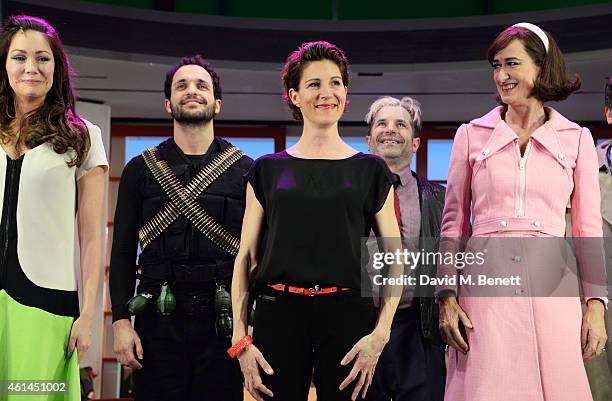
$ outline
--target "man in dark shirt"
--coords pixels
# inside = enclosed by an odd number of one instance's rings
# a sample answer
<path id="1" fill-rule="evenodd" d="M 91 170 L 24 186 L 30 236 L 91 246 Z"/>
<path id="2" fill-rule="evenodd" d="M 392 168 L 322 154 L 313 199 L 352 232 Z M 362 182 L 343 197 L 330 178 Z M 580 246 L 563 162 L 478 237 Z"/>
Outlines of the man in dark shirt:
<path id="1" fill-rule="evenodd" d="M 221 88 L 218 75 L 200 55 L 184 58 L 166 74 L 164 107 L 173 119 L 173 137 L 132 159 L 125 167 L 120 181 L 115 220 L 110 276 L 115 353 L 119 362 L 135 370 L 135 398 L 142 401 L 205 400 L 243 400 L 242 379 L 238 363 L 226 355 L 232 330 L 229 291 L 234 259 L 237 252 L 245 201 L 245 185 L 243 177 L 253 161 L 226 141 L 214 136 L 213 118 L 221 109 Z M 136 314 L 135 329 L 131 326 L 130 314 Z M 136 297 L 132 299 L 137 277 L 139 281 Z M 141 251 L 135 268 L 138 247 Z"/>
<path id="2" fill-rule="evenodd" d="M 404 248 L 410 251 L 437 251 L 437 241 L 440 231 L 440 224 L 444 203 L 444 187 L 417 176 L 410 168 L 413 155 L 420 146 L 421 113 L 420 104 L 409 96 L 400 99 L 385 96 L 375 101 L 370 107 L 365 119 L 369 127 L 366 139 L 370 152 L 384 158 L 395 177 L 396 211 Z M 373 382 L 366 397 L 370 401 L 443 401 L 445 378 L 444 347 L 438 331 L 438 310 L 433 297 L 433 289 L 419 289 L 419 294 L 415 293 L 415 286 L 405 286 L 399 306 L 394 318 L 390 338 L 378 362 Z M 416 277 L 423 273 L 435 277 L 435 269 L 431 266 L 417 266 Z"/>

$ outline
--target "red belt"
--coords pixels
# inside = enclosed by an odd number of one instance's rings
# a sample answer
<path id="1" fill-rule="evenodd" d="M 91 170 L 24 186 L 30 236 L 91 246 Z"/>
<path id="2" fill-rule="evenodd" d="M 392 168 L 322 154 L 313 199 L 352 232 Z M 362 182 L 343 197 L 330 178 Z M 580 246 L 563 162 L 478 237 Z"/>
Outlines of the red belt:
<path id="1" fill-rule="evenodd" d="M 340 287 L 332 287 L 322 288 L 318 285 L 312 288 L 304 288 L 292 286 L 288 286 L 284 284 L 268 284 L 268 287 L 278 291 L 285 291 L 296 294 L 300 295 L 311 296 L 334 293 L 337 292 L 343 292 L 350 291 L 350 288 Z"/>

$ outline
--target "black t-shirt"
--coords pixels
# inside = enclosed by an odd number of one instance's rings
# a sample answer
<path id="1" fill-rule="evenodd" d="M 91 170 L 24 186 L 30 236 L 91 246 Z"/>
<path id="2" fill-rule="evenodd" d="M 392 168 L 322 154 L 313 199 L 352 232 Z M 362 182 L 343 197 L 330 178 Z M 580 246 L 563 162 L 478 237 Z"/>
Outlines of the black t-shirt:
<path id="1" fill-rule="evenodd" d="M 374 215 L 383 207 L 392 183 L 392 176 L 384 160 L 374 155 L 358 153 L 348 158 L 336 160 L 295 158 L 285 151 L 264 156 L 255 161 L 246 176 L 265 212 L 265 244 L 255 276 L 256 285 L 261 288 L 267 284 L 281 283 L 309 287 L 316 285 L 327 286 L 339 286 L 361 290 L 361 238 L 368 236 L 373 224 Z"/>

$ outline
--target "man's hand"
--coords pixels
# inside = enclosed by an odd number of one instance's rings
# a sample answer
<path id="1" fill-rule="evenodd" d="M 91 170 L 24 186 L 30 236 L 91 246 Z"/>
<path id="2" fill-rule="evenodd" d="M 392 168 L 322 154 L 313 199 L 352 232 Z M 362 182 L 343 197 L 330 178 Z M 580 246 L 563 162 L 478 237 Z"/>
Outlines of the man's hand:
<path id="1" fill-rule="evenodd" d="M 114 352 L 119 362 L 123 365 L 131 367 L 133 369 L 140 369 L 143 367 L 138 360 L 143 360 L 143 351 L 140 338 L 132 326 L 130 320 L 126 319 L 121 319 L 113 323 L 114 341 Z"/>

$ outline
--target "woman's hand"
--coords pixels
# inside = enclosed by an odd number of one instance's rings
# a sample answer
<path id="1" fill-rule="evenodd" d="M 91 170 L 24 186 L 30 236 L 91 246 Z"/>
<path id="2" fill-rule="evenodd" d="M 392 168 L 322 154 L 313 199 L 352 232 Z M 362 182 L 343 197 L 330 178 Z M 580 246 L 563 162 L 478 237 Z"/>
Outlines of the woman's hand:
<path id="1" fill-rule="evenodd" d="M 355 400 L 361 391 L 362 398 L 364 398 L 368 389 L 372 382 L 377 362 L 385 346 L 389 339 L 389 334 L 381 335 L 375 331 L 359 340 L 340 362 L 343 367 L 355 359 L 353 367 L 346 379 L 340 384 L 339 389 L 343 390 L 360 375 L 350 399 Z"/>
<path id="2" fill-rule="evenodd" d="M 468 316 L 458 303 L 456 296 L 450 296 L 448 297 L 440 298 L 439 305 L 440 312 L 439 315 L 439 327 L 443 340 L 450 346 L 465 354 L 469 351 L 469 346 L 466 339 L 464 339 L 460 331 L 459 322 L 465 327 L 472 329 L 473 326 Z"/>
<path id="3" fill-rule="evenodd" d="M 583 360 L 586 362 L 600 355 L 604 349 L 608 338 L 606 333 L 604 319 L 604 312 L 605 308 L 603 302 L 596 299 L 587 300 L 587 309 L 582 320 L 581 338 L 582 354 Z"/>
<path id="4" fill-rule="evenodd" d="M 273 392 L 263 384 L 260 374 L 260 366 L 266 374 L 271 375 L 274 373 L 272 368 L 265 359 L 262 354 L 254 344 L 250 344 L 238 357 L 240 367 L 244 377 L 244 386 L 254 399 L 258 401 L 264 401 L 259 392 L 262 392 L 271 397 L 273 397 Z"/>
<path id="5" fill-rule="evenodd" d="M 79 364 L 91 345 L 92 331 L 92 318 L 85 316 L 80 316 L 72 325 L 70 337 L 67 352 L 67 360 L 71 357 L 76 346 L 78 352 Z"/>

